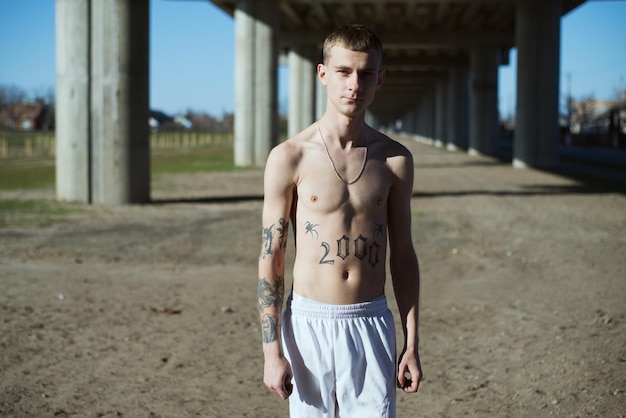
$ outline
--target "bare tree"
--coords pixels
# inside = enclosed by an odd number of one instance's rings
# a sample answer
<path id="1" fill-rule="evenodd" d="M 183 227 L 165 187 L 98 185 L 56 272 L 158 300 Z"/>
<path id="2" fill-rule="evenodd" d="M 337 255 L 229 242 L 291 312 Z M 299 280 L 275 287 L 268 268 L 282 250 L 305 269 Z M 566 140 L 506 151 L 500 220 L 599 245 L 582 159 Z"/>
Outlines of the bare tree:
<path id="1" fill-rule="evenodd" d="M 580 133 L 592 120 L 595 109 L 595 97 L 591 94 L 590 94 L 577 101 L 574 101 L 572 106 L 571 121 L 571 131 L 574 133 Z"/>

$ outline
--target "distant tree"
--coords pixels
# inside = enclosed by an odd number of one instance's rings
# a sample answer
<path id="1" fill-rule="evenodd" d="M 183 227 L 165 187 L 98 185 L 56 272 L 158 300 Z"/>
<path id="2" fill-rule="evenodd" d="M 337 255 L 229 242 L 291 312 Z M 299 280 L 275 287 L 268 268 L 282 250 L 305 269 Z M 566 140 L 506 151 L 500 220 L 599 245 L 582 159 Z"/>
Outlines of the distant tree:
<path id="1" fill-rule="evenodd" d="M 0 108 L 3 107 L 24 102 L 28 100 L 28 96 L 27 92 L 23 89 L 17 86 L 13 85 L 0 85 Z"/>
<path id="2" fill-rule="evenodd" d="M 55 104 L 55 91 L 53 87 L 41 88 L 35 89 L 32 95 L 28 94 L 26 90 L 16 85 L 8 85 L 0 84 L 0 128 L 16 129 L 15 122 L 19 117 L 16 112 L 19 112 L 20 105 L 35 101 L 42 105 L 41 113 L 38 118 L 36 125 L 39 129 L 46 131 L 54 128 Z"/>
<path id="3" fill-rule="evenodd" d="M 592 119 L 595 108 L 595 98 L 593 94 L 590 94 L 577 101 L 574 101 L 572 106 L 571 121 L 572 132 L 578 133 L 587 126 L 588 126 Z"/>
<path id="4" fill-rule="evenodd" d="M 6 128 L 13 129 L 14 121 L 16 117 L 15 110 L 15 105 L 24 102 L 29 98 L 25 90 L 15 85 L 0 85 L 0 119 L 2 119 L 0 128 Z"/>

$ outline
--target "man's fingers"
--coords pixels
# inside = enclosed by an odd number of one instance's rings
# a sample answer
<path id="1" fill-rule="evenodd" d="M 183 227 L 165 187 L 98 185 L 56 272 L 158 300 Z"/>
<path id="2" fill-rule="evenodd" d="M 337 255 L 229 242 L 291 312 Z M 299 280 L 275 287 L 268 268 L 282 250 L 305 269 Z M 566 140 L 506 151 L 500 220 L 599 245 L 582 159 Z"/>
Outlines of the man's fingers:
<path id="1" fill-rule="evenodd" d="M 289 397 L 293 391 L 293 385 L 291 379 L 293 378 L 289 375 L 285 377 L 285 378 L 283 386 L 286 394 L 286 397 Z"/>

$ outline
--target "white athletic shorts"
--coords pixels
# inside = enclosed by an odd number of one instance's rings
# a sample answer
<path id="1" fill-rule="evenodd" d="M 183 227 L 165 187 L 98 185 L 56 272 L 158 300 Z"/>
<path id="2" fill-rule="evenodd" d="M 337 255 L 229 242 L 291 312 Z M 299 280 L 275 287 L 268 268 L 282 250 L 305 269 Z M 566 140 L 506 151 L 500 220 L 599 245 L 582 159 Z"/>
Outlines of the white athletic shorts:
<path id="1" fill-rule="evenodd" d="M 394 418 L 396 410 L 396 383 L 395 358 L 396 354 L 395 329 L 392 314 L 388 308 L 385 295 L 368 302 L 348 305 L 330 305 L 311 300 L 293 293 L 289 296 L 283 316 L 283 348 L 292 368 L 294 390 L 289 399 L 290 416 L 296 418 L 322 417 L 363 418 Z"/>

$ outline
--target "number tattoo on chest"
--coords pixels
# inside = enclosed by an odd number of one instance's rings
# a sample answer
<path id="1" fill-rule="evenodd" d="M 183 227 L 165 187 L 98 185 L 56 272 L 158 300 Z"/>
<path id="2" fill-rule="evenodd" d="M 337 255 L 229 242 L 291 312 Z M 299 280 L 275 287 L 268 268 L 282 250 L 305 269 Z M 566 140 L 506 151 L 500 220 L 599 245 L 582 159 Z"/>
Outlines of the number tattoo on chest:
<path id="1" fill-rule="evenodd" d="M 344 234 L 343 236 L 336 240 L 336 253 L 333 257 L 331 244 L 325 241 L 321 242 L 322 253 L 319 264 L 333 265 L 336 261 L 335 256 L 344 260 L 352 256 L 362 261 L 366 261 L 373 267 L 377 265 L 380 261 L 380 244 L 375 240 L 383 234 L 384 228 L 384 224 L 374 224 L 373 237 L 372 242 L 368 242 L 368 238 L 360 234 L 356 238 L 352 239 Z M 316 229 L 319 225 L 307 221 L 305 224 L 305 235 L 310 234 L 317 239 L 319 235 Z"/>

